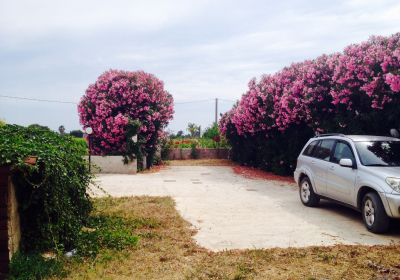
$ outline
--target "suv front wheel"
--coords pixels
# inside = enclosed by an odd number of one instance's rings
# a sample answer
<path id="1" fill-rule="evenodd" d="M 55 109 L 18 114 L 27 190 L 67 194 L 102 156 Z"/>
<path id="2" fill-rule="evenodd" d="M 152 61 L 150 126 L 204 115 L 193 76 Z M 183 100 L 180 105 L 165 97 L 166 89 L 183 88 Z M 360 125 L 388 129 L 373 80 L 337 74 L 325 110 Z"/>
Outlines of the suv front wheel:
<path id="1" fill-rule="evenodd" d="M 306 206 L 311 207 L 317 206 L 320 200 L 320 199 L 316 193 L 314 192 L 310 181 L 308 177 L 304 177 L 306 178 L 303 178 L 300 184 L 299 192 L 302 203 Z"/>
<path id="2" fill-rule="evenodd" d="M 369 192 L 364 197 L 362 206 L 363 220 L 366 227 L 370 232 L 377 233 L 382 233 L 387 231 L 389 227 L 390 223 L 390 219 L 387 215 L 381 200 L 378 194 L 374 192 Z"/>

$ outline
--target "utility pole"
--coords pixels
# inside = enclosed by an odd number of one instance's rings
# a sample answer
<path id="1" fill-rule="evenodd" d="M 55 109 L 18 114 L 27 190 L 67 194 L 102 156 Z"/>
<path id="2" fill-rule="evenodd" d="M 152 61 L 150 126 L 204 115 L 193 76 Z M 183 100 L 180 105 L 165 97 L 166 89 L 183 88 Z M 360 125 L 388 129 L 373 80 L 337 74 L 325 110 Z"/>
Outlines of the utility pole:
<path id="1" fill-rule="evenodd" d="M 215 123 L 217 123 L 218 109 L 218 98 L 216 98 L 215 109 Z"/>

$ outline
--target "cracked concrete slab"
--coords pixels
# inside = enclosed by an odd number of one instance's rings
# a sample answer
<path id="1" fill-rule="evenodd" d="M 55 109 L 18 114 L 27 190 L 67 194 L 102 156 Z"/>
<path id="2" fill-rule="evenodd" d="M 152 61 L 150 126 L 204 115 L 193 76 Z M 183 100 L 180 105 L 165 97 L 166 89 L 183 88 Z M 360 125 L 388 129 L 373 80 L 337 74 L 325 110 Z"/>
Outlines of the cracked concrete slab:
<path id="1" fill-rule="evenodd" d="M 125 196 L 147 195 L 152 196 L 171 196 L 176 202 L 176 207 L 183 218 L 189 221 L 199 232 L 193 237 L 199 245 L 214 251 L 219 251 L 227 249 L 247 249 L 281 247 L 328 246 L 337 244 L 360 245 L 379 245 L 400 244 L 400 221 L 394 221 L 388 233 L 379 235 L 368 232 L 364 226 L 361 214 L 356 211 L 321 199 L 320 205 L 314 209 L 303 206 L 299 198 L 297 185 L 293 184 L 274 181 L 247 179 L 234 173 L 231 167 L 213 166 L 172 166 L 157 173 L 132 175 L 98 174 L 95 181 L 112 196 L 118 197 Z M 96 195 L 102 196 L 101 191 L 95 190 Z"/>

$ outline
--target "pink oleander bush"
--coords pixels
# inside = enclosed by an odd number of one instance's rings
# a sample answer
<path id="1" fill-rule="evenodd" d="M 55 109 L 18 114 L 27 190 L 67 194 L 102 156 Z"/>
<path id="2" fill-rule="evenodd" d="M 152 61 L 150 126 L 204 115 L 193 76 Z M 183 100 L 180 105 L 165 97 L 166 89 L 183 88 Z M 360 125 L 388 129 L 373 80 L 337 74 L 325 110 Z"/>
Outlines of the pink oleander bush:
<path id="1" fill-rule="evenodd" d="M 342 53 L 321 56 L 316 59 L 293 64 L 272 75 L 263 75 L 258 83 L 254 77 L 248 84 L 248 90 L 231 110 L 223 115 L 219 123 L 220 132 L 227 138 L 232 147 L 230 158 L 245 165 L 257 167 L 282 175 L 289 175 L 295 169 L 296 159 L 305 142 L 317 132 L 324 133 L 367 134 L 388 134 L 391 128 L 400 128 L 400 33 L 388 37 L 374 36 L 364 43 L 347 46 Z"/>
<path id="2" fill-rule="evenodd" d="M 93 133 L 91 136 L 91 148 L 93 153 L 98 155 L 117 154 L 123 155 L 135 149 L 136 156 L 147 155 L 148 159 L 147 161 L 149 166 L 153 165 L 159 156 L 157 150 L 164 136 L 163 131 L 164 128 L 172 118 L 174 112 L 173 107 L 173 96 L 164 90 L 164 83 L 153 75 L 142 71 L 131 72 L 127 71 L 110 70 L 103 73 L 94 84 L 90 84 L 78 106 L 78 110 L 81 126 L 93 128 Z M 130 135 L 126 135 L 129 124 L 138 124 L 138 142 L 135 147 L 130 141 Z"/>

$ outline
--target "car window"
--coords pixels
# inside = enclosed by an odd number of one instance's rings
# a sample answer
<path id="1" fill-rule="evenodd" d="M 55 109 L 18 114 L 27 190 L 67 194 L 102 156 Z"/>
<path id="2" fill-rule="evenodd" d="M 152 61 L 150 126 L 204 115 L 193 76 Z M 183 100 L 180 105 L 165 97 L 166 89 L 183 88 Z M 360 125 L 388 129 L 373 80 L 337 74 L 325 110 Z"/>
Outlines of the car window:
<path id="1" fill-rule="evenodd" d="M 355 160 L 353 152 L 350 145 L 344 142 L 337 142 L 335 149 L 333 158 L 333 162 L 339 164 L 340 160 L 344 158 L 352 160 L 354 165 Z"/>
<path id="2" fill-rule="evenodd" d="M 400 166 L 400 141 L 366 141 L 364 142 L 356 142 L 356 148 L 358 151 L 360 158 L 362 164 L 366 166 Z"/>
<path id="3" fill-rule="evenodd" d="M 312 154 L 318 142 L 319 141 L 314 141 L 310 143 L 305 150 L 304 149 L 303 155 L 308 156 L 312 156 Z"/>
<path id="4" fill-rule="evenodd" d="M 331 139 L 327 140 L 322 140 L 317 147 L 314 153 L 313 157 L 324 160 L 329 161 L 332 149 L 335 142 L 335 140 Z"/>

